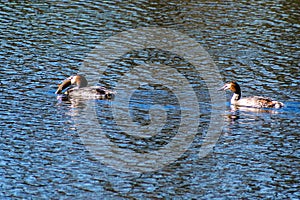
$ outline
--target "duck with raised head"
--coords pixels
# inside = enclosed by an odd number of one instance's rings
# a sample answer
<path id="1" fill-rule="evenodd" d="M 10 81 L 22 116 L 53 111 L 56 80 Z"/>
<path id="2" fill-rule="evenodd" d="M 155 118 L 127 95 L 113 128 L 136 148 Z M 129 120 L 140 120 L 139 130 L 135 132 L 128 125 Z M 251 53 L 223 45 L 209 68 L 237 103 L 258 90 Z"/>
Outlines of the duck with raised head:
<path id="1" fill-rule="evenodd" d="M 257 96 L 242 98 L 241 97 L 241 91 L 240 87 L 238 83 L 234 81 L 231 82 L 227 83 L 219 90 L 226 90 L 228 89 L 232 91 L 233 93 L 233 95 L 231 99 L 231 104 L 237 106 L 247 107 L 260 108 L 280 108 L 284 106 L 283 102 L 275 101 L 267 97 Z"/>
<path id="2" fill-rule="evenodd" d="M 55 94 L 58 94 L 60 99 L 64 100 L 73 99 L 112 99 L 114 96 L 115 92 L 112 91 L 100 86 L 88 86 L 88 83 L 86 79 L 83 75 L 77 75 L 79 74 L 72 76 L 71 76 L 64 80 L 59 86 Z"/>

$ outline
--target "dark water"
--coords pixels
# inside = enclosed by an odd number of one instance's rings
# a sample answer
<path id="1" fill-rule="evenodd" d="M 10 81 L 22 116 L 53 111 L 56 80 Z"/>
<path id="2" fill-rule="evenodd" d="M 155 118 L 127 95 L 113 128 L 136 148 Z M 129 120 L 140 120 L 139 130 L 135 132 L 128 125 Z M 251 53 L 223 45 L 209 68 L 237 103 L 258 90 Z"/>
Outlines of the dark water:
<path id="1" fill-rule="evenodd" d="M 115 199 L 166 198 L 206 199 L 211 198 L 228 199 L 256 198 L 279 199 L 300 199 L 300 150 L 299 138 L 300 100 L 299 86 L 300 82 L 300 44 L 299 40 L 300 26 L 299 1 L 247 1 L 231 2 L 213 1 L 149 2 L 145 1 L 131 2 L 92 2 L 53 1 L 46 3 L 2 3 L 0 9 L 0 34 L 1 39 L 0 62 L 1 67 L 0 84 L 1 118 L 0 157 L 0 199 L 88 199 L 111 198 Z M 96 122 L 105 131 L 104 135 L 119 148 L 128 150 L 134 155 L 159 150 L 169 143 L 178 133 L 186 115 L 192 113 L 190 107 L 179 106 L 178 94 L 162 84 L 142 85 L 132 93 L 128 108 L 133 121 L 147 128 L 159 124 L 161 129 L 160 133 L 139 139 L 121 130 L 115 122 L 112 107 L 124 108 L 119 101 L 109 101 L 57 102 L 54 92 L 61 80 L 80 71 L 91 51 L 102 42 L 119 33 L 140 27 L 162 27 L 175 30 L 194 39 L 205 48 L 217 66 L 224 82 L 236 79 L 240 84 L 245 95 L 264 95 L 283 101 L 287 107 L 276 111 L 243 110 L 231 111 L 228 103 L 222 115 L 223 128 L 211 153 L 203 157 L 198 154 L 211 122 L 212 107 L 210 89 L 203 78 L 199 76 L 192 66 L 181 57 L 164 51 L 150 48 L 126 54 L 110 66 L 99 83 L 117 90 L 116 81 L 130 72 L 133 66 L 143 65 L 149 61 L 157 65 L 167 64 L 174 67 L 187 78 L 199 102 L 199 117 L 191 117 L 191 127 L 195 119 L 200 124 L 190 144 L 180 157 L 153 171 L 149 169 L 142 173 L 130 173 L 114 168 L 118 163 L 101 162 L 101 153 L 97 156 L 90 151 L 97 141 L 89 146 L 87 142 L 90 136 L 85 135 L 80 126 L 81 114 L 90 105 L 95 105 L 97 119 L 90 122 L 92 127 Z M 124 128 L 132 128 L 123 117 Z M 160 118 L 151 124 L 153 113 Z M 148 160 L 154 166 L 160 160 Z M 110 161 L 110 155 L 102 155 L 106 160 Z M 121 115 L 128 110 L 115 111 Z M 228 92 L 225 98 L 229 101 L 230 96 Z M 127 77 L 134 84 L 135 79 Z M 175 83 L 171 76 L 169 82 Z M 213 79 L 210 75 L 207 80 Z"/>

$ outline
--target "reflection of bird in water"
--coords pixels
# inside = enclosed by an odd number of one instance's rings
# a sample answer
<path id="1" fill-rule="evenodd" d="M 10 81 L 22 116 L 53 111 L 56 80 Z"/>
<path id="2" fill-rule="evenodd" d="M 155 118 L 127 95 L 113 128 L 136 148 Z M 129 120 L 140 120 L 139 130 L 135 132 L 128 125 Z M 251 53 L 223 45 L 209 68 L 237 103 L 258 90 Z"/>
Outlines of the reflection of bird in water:
<path id="1" fill-rule="evenodd" d="M 115 92 L 109 90 L 103 87 L 99 86 L 88 86 L 88 83 L 84 76 L 80 75 L 74 75 L 76 76 L 71 76 L 63 81 L 59 86 L 56 92 L 54 93 L 58 94 L 58 99 L 64 100 L 75 99 L 112 99 L 114 96 Z"/>
<path id="2" fill-rule="evenodd" d="M 237 106 L 247 107 L 258 108 L 280 108 L 284 106 L 285 105 L 281 102 L 275 101 L 267 97 L 255 96 L 251 97 L 241 98 L 241 90 L 239 85 L 235 82 L 230 82 L 226 84 L 219 90 L 225 90 L 229 89 L 230 90 L 234 93 L 231 99 L 231 104 Z"/>
<path id="3" fill-rule="evenodd" d="M 278 111 L 273 109 L 263 109 L 251 107 L 240 107 L 235 105 L 231 105 L 230 108 L 231 108 L 231 112 L 241 111 L 244 112 L 261 113 L 277 114 L 278 114 Z"/>
<path id="4" fill-rule="evenodd" d="M 227 119 L 227 121 L 232 122 L 233 122 L 239 119 L 240 117 L 238 113 L 229 113 L 231 114 L 227 114 L 225 115 L 225 119 Z"/>
<path id="5" fill-rule="evenodd" d="M 239 119 L 241 114 L 249 113 L 264 114 L 264 113 L 269 114 L 278 114 L 278 111 L 273 109 L 264 109 L 249 107 L 240 107 L 233 105 L 231 105 L 230 108 L 231 108 L 229 113 L 227 114 L 225 114 L 225 119 L 228 121 L 233 123 Z"/>

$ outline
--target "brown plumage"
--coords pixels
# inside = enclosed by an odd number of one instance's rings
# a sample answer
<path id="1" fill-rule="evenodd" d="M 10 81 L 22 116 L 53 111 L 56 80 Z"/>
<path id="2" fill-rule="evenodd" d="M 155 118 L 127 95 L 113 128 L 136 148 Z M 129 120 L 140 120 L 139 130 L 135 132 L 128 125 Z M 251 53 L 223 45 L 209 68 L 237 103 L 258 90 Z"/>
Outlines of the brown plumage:
<path id="1" fill-rule="evenodd" d="M 65 79 L 62 84 L 59 84 L 58 87 L 57 92 L 56 90 L 55 94 L 61 94 L 62 91 L 70 86 L 71 86 L 71 80 L 69 79 Z"/>

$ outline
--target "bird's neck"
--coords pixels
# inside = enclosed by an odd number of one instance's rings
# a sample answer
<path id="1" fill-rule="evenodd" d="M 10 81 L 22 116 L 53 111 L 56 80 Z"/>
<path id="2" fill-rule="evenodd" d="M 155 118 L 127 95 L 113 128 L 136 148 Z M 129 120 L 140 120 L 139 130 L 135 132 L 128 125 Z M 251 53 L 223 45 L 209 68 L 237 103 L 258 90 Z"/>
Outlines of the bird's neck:
<path id="1" fill-rule="evenodd" d="M 241 92 L 240 91 L 238 92 L 236 91 L 233 95 L 231 99 L 231 103 L 233 104 L 239 100 L 240 100 L 241 96 Z"/>

